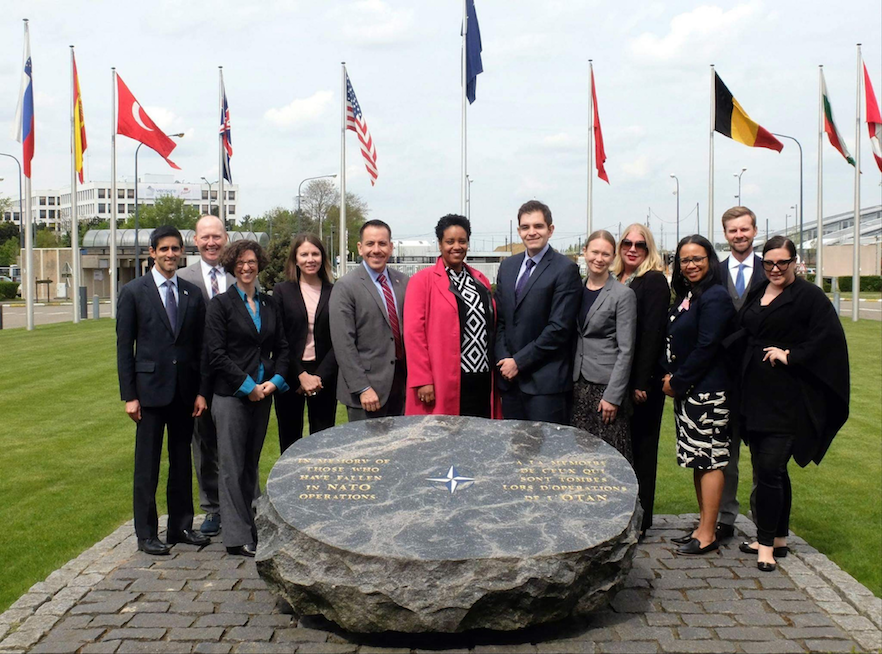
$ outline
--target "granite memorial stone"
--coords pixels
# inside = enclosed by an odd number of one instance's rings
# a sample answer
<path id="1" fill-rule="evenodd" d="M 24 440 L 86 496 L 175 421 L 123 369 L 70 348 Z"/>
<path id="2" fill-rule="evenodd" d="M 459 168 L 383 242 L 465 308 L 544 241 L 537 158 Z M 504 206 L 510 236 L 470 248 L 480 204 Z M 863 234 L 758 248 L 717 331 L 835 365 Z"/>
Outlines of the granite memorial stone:
<path id="1" fill-rule="evenodd" d="M 388 418 L 345 424 L 298 441 L 274 465 L 258 509 L 258 571 L 270 588 L 285 598 L 299 615 L 319 614 L 352 632 L 455 632 L 478 628 L 510 630 L 590 612 L 625 579 L 636 547 L 640 517 L 636 476 L 627 461 L 611 446 L 582 430 L 553 424 L 442 416 Z"/>

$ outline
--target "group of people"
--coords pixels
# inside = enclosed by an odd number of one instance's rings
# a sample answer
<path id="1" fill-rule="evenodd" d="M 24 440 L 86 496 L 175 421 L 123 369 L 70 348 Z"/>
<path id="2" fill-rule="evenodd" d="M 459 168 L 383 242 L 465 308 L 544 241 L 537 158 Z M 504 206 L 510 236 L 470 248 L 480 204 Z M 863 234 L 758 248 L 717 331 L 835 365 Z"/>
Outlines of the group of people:
<path id="1" fill-rule="evenodd" d="M 820 461 L 848 413 L 848 365 L 844 333 L 829 301 L 819 289 L 797 277 L 794 243 L 780 236 L 767 241 L 761 258 L 752 253 L 757 221 L 750 209 L 735 206 L 722 216 L 731 255 L 720 263 L 711 243 L 699 235 L 687 236 L 678 243 L 669 288 L 664 263 L 649 229 L 638 223 L 626 228 L 619 242 L 606 230 L 589 234 L 583 252 L 588 274 L 582 280 L 577 263 L 550 247 L 554 226 L 549 206 L 534 200 L 519 207 L 518 230 L 525 252 L 506 258 L 499 266 L 495 289 L 485 275 L 466 263 L 472 228 L 467 217 L 451 214 L 440 218 L 435 229 L 440 255 L 436 263 L 409 277 L 387 265 L 394 248 L 390 226 L 374 219 L 361 226 L 357 248 L 362 261 L 334 284 L 325 248 L 313 235 L 298 235 L 291 244 L 284 280 L 269 295 L 260 290 L 257 277 L 268 260 L 256 241 L 228 243 L 220 220 L 206 215 L 196 225 L 200 262 L 176 272 L 184 244 L 175 228 L 159 228 L 151 235 L 152 272 L 126 285 L 119 296 L 117 328 L 120 388 L 127 412 L 137 423 L 134 499 L 139 550 L 164 555 L 176 541 L 202 545 L 221 531 L 228 552 L 253 557 L 257 542 L 253 504 L 259 493 L 258 464 L 274 397 L 282 452 L 302 436 L 304 405 L 308 408 L 310 435 L 334 425 L 337 401 L 345 406 L 350 421 L 400 415 L 459 415 L 572 424 L 603 438 L 631 462 L 638 478 L 643 535 L 652 524 L 660 430 L 666 395 L 674 399 L 678 464 L 693 469 L 700 519 L 695 529 L 678 540 L 678 554 L 699 555 L 712 551 L 735 530 L 740 440 L 750 443 L 755 478 L 751 501 L 759 538 L 740 547 L 757 554 L 760 570 L 774 569 L 776 557 L 786 556 L 791 495 L 786 463 Z M 168 543 L 158 539 L 155 498 L 164 426 L 169 430 Z M 190 475 L 191 440 L 205 521 L 194 531 Z"/>

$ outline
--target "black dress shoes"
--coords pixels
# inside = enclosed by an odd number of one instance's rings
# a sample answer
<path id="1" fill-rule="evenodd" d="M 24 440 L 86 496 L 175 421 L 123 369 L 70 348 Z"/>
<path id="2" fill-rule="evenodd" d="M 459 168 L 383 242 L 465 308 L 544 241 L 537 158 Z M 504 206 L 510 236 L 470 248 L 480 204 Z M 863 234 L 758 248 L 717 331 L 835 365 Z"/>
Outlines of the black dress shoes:
<path id="1" fill-rule="evenodd" d="M 773 554 L 776 559 L 781 558 L 786 558 L 790 551 L 789 546 L 773 547 Z M 744 541 L 739 546 L 739 551 L 749 554 L 757 554 L 758 550 L 751 547 L 751 543 Z"/>
<path id="2" fill-rule="evenodd" d="M 164 543 L 155 537 L 144 539 L 138 539 L 138 550 L 150 555 L 168 555 L 170 551 L 170 546 Z"/>
<path id="3" fill-rule="evenodd" d="M 256 547 L 253 543 L 240 546 L 226 548 L 228 554 L 249 557 L 253 558 L 256 553 Z"/>
<path id="4" fill-rule="evenodd" d="M 734 526 L 722 523 L 718 523 L 716 527 L 716 540 L 726 539 L 734 538 Z"/>
<path id="5" fill-rule="evenodd" d="M 676 551 L 677 554 L 684 555 L 703 555 L 719 548 L 719 541 L 715 539 L 708 545 L 702 548 L 699 540 L 693 537 L 689 542 L 679 547 Z"/>
<path id="6" fill-rule="evenodd" d="M 186 529 L 178 533 L 174 534 L 169 533 L 167 536 L 167 541 L 170 546 L 178 543 L 182 543 L 197 546 L 204 546 L 211 543 L 211 539 L 197 531 L 190 529 Z"/>
<path id="7" fill-rule="evenodd" d="M 771 572 L 775 571 L 777 567 L 777 563 L 757 562 L 757 567 L 760 571 L 767 572 Z"/>
<path id="8" fill-rule="evenodd" d="M 683 545 L 689 543 L 693 538 L 692 532 L 679 537 L 675 537 L 670 539 L 674 544 Z"/>

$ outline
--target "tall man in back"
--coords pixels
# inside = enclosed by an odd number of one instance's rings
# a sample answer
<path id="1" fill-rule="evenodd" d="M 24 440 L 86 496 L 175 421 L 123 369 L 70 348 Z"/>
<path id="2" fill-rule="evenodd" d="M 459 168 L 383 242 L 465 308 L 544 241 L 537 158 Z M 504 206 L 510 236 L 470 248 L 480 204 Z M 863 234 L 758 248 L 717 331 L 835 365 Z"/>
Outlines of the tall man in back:
<path id="1" fill-rule="evenodd" d="M 527 250 L 503 261 L 498 272 L 496 296 L 497 308 L 497 331 L 495 345 L 504 418 L 568 424 L 570 417 L 573 357 L 572 345 L 581 298 L 581 282 L 577 264 L 550 247 L 548 242 L 554 230 L 550 208 L 535 200 L 523 204 L 518 211 L 518 232 Z"/>
<path id="2" fill-rule="evenodd" d="M 337 400 L 346 406 L 350 422 L 370 418 L 403 415 L 405 402 L 406 380 L 405 350 L 402 331 L 404 299 L 408 276 L 386 266 L 394 248 L 389 225 L 379 220 L 369 220 L 361 228 L 357 247 L 363 262 L 334 284 L 330 302 L 332 343 L 339 367 L 337 390 Z"/>
<path id="3" fill-rule="evenodd" d="M 741 309 L 749 293 L 766 280 L 760 257 L 753 252 L 753 242 L 757 235 L 756 216 L 748 207 L 737 206 L 727 210 L 722 216 L 722 224 L 725 237 L 730 247 L 730 255 L 719 263 L 722 282 L 727 288 L 737 311 Z M 731 538 L 734 534 L 734 524 L 740 510 L 737 494 L 739 475 L 738 467 L 741 441 L 740 436 L 735 429 L 730 436 L 730 452 L 729 463 L 724 469 L 724 488 L 720 506 L 717 529 L 717 537 L 722 538 Z"/>
<path id="4" fill-rule="evenodd" d="M 211 412 L 210 393 L 206 398 L 209 403 L 208 410 L 195 419 L 192 442 L 192 455 L 198 483 L 200 506 L 206 516 L 200 529 L 204 535 L 213 536 L 219 534 L 221 523 L 218 489 L 218 456 L 216 431 Z M 227 243 L 228 237 L 222 221 L 214 215 L 204 215 L 197 221 L 195 229 L 195 240 L 200 256 L 199 261 L 179 271 L 179 277 L 196 285 L 201 291 L 206 304 L 215 296 L 225 292 L 235 281 L 234 277 L 225 271 L 220 262 L 220 255 Z"/>
<path id="5" fill-rule="evenodd" d="M 180 232 L 173 227 L 163 226 L 152 231 L 149 253 L 156 263 L 149 273 L 125 285 L 119 295 L 117 317 L 117 354 L 120 391 L 127 415 L 136 423 L 133 507 L 138 549 L 152 555 L 168 554 L 172 545 L 181 542 L 200 546 L 210 543 L 210 538 L 192 530 L 193 508 L 190 445 L 194 419 L 206 411 L 207 377 L 200 374 L 205 314 L 205 304 L 199 289 L 175 274 L 183 251 L 183 242 Z M 167 491 L 168 519 L 167 544 L 158 539 L 158 519 L 155 498 L 159 476 L 164 428 L 168 433 L 169 469 Z"/>

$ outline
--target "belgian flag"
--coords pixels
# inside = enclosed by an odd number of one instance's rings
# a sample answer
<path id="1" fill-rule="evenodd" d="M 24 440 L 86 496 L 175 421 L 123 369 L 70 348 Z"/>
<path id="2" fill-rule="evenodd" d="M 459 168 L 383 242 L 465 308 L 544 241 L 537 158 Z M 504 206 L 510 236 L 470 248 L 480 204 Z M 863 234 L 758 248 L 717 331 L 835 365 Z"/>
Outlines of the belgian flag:
<path id="1" fill-rule="evenodd" d="M 762 147 L 772 149 L 780 152 L 783 148 L 783 144 L 779 141 L 768 131 L 753 121 L 742 108 L 718 75 L 715 72 L 715 131 L 736 141 L 752 147 Z"/>

